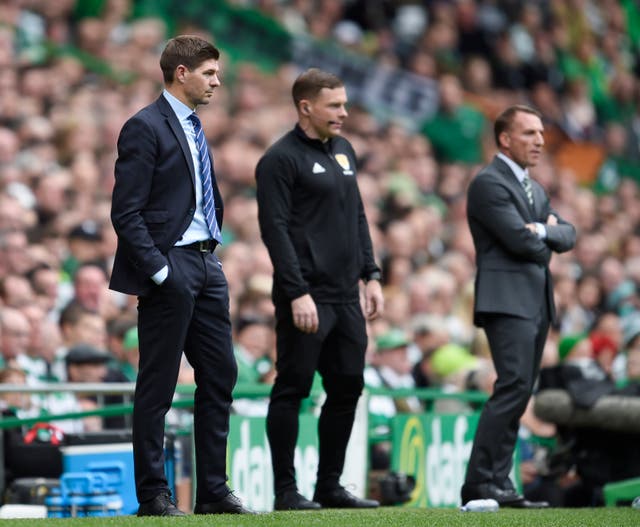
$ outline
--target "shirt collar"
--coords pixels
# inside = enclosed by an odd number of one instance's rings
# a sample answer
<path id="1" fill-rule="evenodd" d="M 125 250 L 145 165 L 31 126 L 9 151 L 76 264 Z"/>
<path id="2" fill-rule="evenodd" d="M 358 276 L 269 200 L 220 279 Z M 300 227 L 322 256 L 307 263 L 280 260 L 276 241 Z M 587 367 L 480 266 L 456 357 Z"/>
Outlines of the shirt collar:
<path id="1" fill-rule="evenodd" d="M 321 149 L 326 152 L 331 152 L 333 147 L 334 138 L 329 138 L 324 142 L 319 139 L 309 137 L 303 130 L 297 122 L 294 128 L 294 130 L 297 136 L 309 144 Z"/>
<path id="2" fill-rule="evenodd" d="M 170 105 L 176 115 L 180 121 L 187 120 L 189 116 L 195 111 L 190 108 L 178 99 L 165 89 L 163 91 L 163 95 Z"/>
<path id="3" fill-rule="evenodd" d="M 496 155 L 509 166 L 516 177 L 521 184 L 525 177 L 529 177 L 528 170 L 523 168 L 510 158 L 501 152 Z"/>

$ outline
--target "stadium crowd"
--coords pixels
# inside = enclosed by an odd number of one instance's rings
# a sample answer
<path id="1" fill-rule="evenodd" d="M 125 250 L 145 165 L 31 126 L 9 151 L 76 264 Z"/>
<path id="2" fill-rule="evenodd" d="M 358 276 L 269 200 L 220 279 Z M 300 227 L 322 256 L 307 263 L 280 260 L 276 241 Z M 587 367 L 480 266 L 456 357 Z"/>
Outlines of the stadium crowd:
<path id="1" fill-rule="evenodd" d="M 640 383 L 640 319 L 640 8 L 631 0 L 541 0 L 523 3 L 509 0 L 442 0 L 431 2 L 308 0 L 230 1 L 261 10 L 293 32 L 334 40 L 354 52 L 437 81 L 439 100 L 437 113 L 411 131 L 392 119 L 381 123 L 361 107 L 351 106 L 345 132 L 359 156 L 358 179 L 376 253 L 383 270 L 385 315 L 369 325 L 368 381 L 371 385 L 437 387 L 450 391 L 471 389 L 490 390 L 492 374 L 486 341 L 472 323 L 474 252 L 465 216 L 465 191 L 470 180 L 495 151 L 490 122 L 508 104 L 529 103 L 543 114 L 547 155 L 531 173 L 550 194 L 554 208 L 578 228 L 576 249 L 552 259 L 559 317 L 549 336 L 542 365 L 555 367 L 569 356 L 568 346 L 578 340 L 588 343 L 586 353 L 618 387 Z M 75 0 L 5 0 L 0 2 L 0 355 L 3 382 L 134 380 L 136 299 L 111 292 L 107 286 L 116 241 L 109 217 L 117 134 L 126 119 L 161 92 L 158 54 L 169 33 L 163 18 L 133 18 L 134 0 L 93 1 L 94 17 Z M 272 268 L 258 228 L 254 168 L 266 147 L 288 130 L 295 118 L 288 91 L 297 69 L 289 63 L 268 74 L 250 63 L 226 63 L 222 44 L 224 73 L 213 103 L 199 112 L 215 159 L 216 176 L 225 201 L 224 243 L 218 250 L 229 284 L 236 350 L 240 367 L 239 382 L 272 382 L 275 340 L 270 296 Z M 94 400 L 54 395 L 43 400 L 6 396 L 3 409 L 23 415 L 96 407 Z M 420 407 L 420 401 L 371 400 L 376 427 L 396 412 Z M 555 436 L 556 428 L 527 412 L 526 436 Z M 92 418 L 68 423 L 68 431 L 101 428 L 101 423 Z M 540 475 L 533 463 L 522 466 L 523 483 L 534 483 Z M 216 42 L 206 28 L 184 22 L 180 33 L 199 33 Z M 265 407 L 256 402 L 243 408 L 260 414 Z M 191 382 L 189 365 L 185 362 L 182 382 Z M 383 448 L 375 458 L 385 466 Z"/>

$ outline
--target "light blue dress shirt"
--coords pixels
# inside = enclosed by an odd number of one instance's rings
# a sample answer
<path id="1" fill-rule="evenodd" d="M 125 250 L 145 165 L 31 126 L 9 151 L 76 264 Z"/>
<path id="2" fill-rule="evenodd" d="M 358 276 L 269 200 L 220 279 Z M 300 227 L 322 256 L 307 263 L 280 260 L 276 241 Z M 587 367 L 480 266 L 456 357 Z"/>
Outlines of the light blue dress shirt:
<path id="1" fill-rule="evenodd" d="M 189 117 L 194 111 L 166 90 L 164 90 L 163 95 L 170 105 L 176 115 L 185 134 L 189 147 L 196 176 L 194 181 L 195 185 L 195 200 L 196 206 L 193 220 L 181 238 L 176 242 L 176 246 L 186 245 L 196 242 L 210 239 L 211 235 L 205 219 L 202 202 L 202 183 L 199 175 L 201 170 L 198 150 L 196 146 L 194 125 Z M 155 283 L 160 284 L 168 277 L 168 267 L 165 266 L 151 277 Z"/>

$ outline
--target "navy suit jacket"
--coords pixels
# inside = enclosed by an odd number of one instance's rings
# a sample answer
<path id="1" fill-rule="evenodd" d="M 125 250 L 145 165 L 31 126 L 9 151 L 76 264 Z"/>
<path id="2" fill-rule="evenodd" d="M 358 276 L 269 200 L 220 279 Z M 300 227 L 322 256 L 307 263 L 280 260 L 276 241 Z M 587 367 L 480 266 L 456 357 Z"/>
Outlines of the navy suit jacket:
<path id="1" fill-rule="evenodd" d="M 109 288 L 128 294 L 143 295 L 155 286 L 150 277 L 167 264 L 166 253 L 181 237 L 192 221 L 195 211 L 195 174 L 191 154 L 186 137 L 177 117 L 165 97 L 161 95 L 155 102 L 144 108 L 129 119 L 122 128 L 118 141 L 118 156 L 115 166 L 115 184 L 112 198 L 111 219 L 118 238 L 118 243 Z M 217 223 L 222 228 L 223 203 L 214 178 L 213 186 Z"/>
<path id="2" fill-rule="evenodd" d="M 534 206 L 530 205 L 523 187 L 507 164 L 496 156 L 491 163 L 480 171 L 468 187 L 467 216 L 476 251 L 477 268 L 474 312 L 476 325 L 482 325 L 482 313 L 498 313 L 532 319 L 539 312 L 543 302 L 547 302 L 551 320 L 555 315 L 552 278 L 548 266 L 552 252 L 566 252 L 574 246 L 576 237 L 575 228 L 563 219 L 550 206 L 549 199 L 541 185 L 532 179 Z M 536 222 L 545 224 L 549 214 L 554 214 L 558 220 L 558 225 L 546 225 L 547 237 L 542 240 L 526 228 L 524 224 Z"/>

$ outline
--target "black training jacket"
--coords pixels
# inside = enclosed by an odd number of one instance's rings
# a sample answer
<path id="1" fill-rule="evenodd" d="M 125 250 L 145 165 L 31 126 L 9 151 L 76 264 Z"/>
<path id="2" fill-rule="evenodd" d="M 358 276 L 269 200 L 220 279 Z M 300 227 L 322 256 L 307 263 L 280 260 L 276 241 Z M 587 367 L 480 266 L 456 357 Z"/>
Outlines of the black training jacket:
<path id="1" fill-rule="evenodd" d="M 269 252 L 274 268 L 273 298 L 275 303 L 288 302 L 307 293 L 318 303 L 341 303 L 358 301 L 358 280 L 379 277 L 380 270 L 375 263 L 369 231 L 356 179 L 356 158 L 353 148 L 347 140 L 339 136 L 324 142 L 310 138 L 297 126 L 271 146 L 258 163 L 256 170 L 258 213 L 262 238 Z"/>

